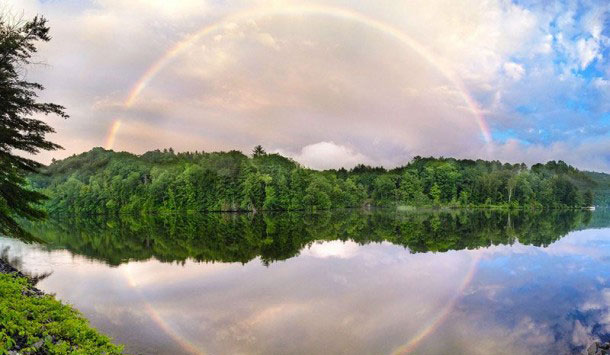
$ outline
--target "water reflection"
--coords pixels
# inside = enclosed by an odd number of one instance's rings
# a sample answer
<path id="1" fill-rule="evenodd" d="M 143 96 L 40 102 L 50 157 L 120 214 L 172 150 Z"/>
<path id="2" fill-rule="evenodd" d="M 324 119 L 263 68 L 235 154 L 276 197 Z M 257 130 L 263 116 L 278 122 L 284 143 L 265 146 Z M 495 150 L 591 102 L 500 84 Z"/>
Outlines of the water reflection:
<path id="1" fill-rule="evenodd" d="M 536 213 L 476 211 L 450 211 L 431 213 L 407 213 L 380 211 L 366 212 L 349 210 L 340 212 L 311 214 L 293 213 L 267 214 L 202 214 L 140 217 L 126 216 L 114 219 L 96 218 L 54 221 L 28 225 L 28 230 L 44 242 L 51 249 L 63 249 L 114 265 L 134 260 L 146 260 L 152 258 L 166 262 L 191 260 L 210 262 L 237 262 L 246 263 L 258 257 L 266 264 L 297 256 L 302 249 L 310 247 L 317 241 L 353 241 L 361 245 L 376 242 L 387 242 L 407 248 L 411 253 L 472 249 L 494 245 L 513 244 L 517 239 L 522 244 L 546 246 L 566 235 L 569 231 L 586 226 L 591 222 L 591 211 L 557 211 Z M 325 245 L 326 252 L 332 252 L 330 243 Z"/>
<path id="2" fill-rule="evenodd" d="M 11 239 L 0 239 L 0 247 L 10 246 L 10 252 L 22 259 L 23 267 L 34 272 L 55 271 L 39 286 L 78 306 L 99 329 L 126 343 L 129 352 L 150 354 L 329 353 L 402 353 L 511 354 L 568 353 L 582 350 L 593 339 L 610 340 L 610 232 L 605 228 L 610 221 L 603 213 L 559 212 L 533 215 L 480 212 L 455 212 L 404 214 L 379 211 L 368 213 L 346 211 L 338 214 L 226 215 L 209 215 L 166 218 L 80 221 L 29 226 L 47 241 L 47 245 L 25 244 Z"/>

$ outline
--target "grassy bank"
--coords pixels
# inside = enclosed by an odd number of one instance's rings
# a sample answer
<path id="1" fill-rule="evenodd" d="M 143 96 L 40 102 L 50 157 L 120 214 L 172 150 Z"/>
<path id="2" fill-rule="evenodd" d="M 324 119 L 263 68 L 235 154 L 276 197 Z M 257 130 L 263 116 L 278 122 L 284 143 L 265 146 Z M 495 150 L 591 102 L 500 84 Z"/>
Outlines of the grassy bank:
<path id="1" fill-rule="evenodd" d="M 111 343 L 110 339 L 89 326 L 88 322 L 78 311 L 67 305 L 63 304 L 52 296 L 43 293 L 35 288 L 30 280 L 0 261 L 0 354 L 122 354 L 122 348 Z"/>

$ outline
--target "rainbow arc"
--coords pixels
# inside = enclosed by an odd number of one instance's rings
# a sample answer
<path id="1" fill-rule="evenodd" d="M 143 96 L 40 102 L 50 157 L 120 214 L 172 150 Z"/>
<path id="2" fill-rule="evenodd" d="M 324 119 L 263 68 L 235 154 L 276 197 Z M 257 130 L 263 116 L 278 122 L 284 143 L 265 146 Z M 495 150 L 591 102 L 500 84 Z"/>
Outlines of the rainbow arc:
<path id="1" fill-rule="evenodd" d="M 186 51 L 198 41 L 218 31 L 231 22 L 238 22 L 270 16 L 324 16 L 357 23 L 389 36 L 395 39 L 418 54 L 436 68 L 459 92 L 464 102 L 472 113 L 481 132 L 483 139 L 488 144 L 492 142 L 492 136 L 483 114 L 474 99 L 470 96 L 463 83 L 451 69 L 422 45 L 396 27 L 352 10 L 328 6 L 316 5 L 300 6 L 274 7 L 248 10 L 236 13 L 204 27 L 190 34 L 169 49 L 153 63 L 147 69 L 132 87 L 123 103 L 125 109 L 131 108 L 145 89 L 154 79 L 157 75 L 171 63 L 173 59 Z M 430 323 L 426 326 L 405 344 L 397 348 L 393 353 L 402 354 L 411 352 L 426 338 L 436 330 L 448 318 L 464 291 L 473 279 L 479 260 L 478 254 L 473 261 L 470 268 L 455 295 Z M 146 310 L 154 321 L 187 352 L 193 354 L 204 354 L 197 346 L 185 339 L 169 325 L 151 305 L 145 301 Z M 115 119 L 111 125 L 105 141 L 105 146 L 108 150 L 113 148 L 123 120 Z M 128 269 L 126 275 L 130 285 L 135 286 L 134 279 Z"/>
<path id="2" fill-rule="evenodd" d="M 132 87 L 123 103 L 125 109 L 131 108 L 141 94 L 160 72 L 170 64 L 172 60 L 187 50 L 198 41 L 218 31 L 228 24 L 233 22 L 238 23 L 248 20 L 272 16 L 324 16 L 346 21 L 352 21 L 389 36 L 411 49 L 436 68 L 458 91 L 464 102 L 472 113 L 480 130 L 482 136 L 486 143 L 492 143 L 492 135 L 481 110 L 474 99 L 470 96 L 463 83 L 450 67 L 415 40 L 394 26 L 349 9 L 319 5 L 272 7 L 252 9 L 236 13 L 211 24 L 205 26 L 187 36 L 170 48 L 144 71 L 142 75 Z M 105 146 L 108 150 L 113 148 L 121 125 L 121 119 L 116 119 L 112 123 L 105 141 Z"/>

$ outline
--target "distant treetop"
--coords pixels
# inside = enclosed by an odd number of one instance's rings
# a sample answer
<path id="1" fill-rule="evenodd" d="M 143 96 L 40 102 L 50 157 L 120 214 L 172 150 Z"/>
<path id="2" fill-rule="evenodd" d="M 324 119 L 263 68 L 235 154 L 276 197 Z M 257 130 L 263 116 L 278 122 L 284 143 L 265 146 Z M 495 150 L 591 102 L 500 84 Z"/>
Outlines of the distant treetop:
<path id="1" fill-rule="evenodd" d="M 254 157 L 258 157 L 266 155 L 266 153 L 264 149 L 261 145 L 256 145 L 258 146 L 255 146 L 252 152 L 252 156 Z"/>

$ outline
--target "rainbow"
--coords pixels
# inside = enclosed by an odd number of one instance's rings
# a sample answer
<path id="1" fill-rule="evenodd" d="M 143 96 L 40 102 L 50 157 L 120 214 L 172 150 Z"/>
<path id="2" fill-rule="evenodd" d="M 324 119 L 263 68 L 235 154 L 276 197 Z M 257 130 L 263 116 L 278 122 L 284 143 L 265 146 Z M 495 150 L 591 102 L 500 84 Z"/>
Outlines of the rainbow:
<path id="1" fill-rule="evenodd" d="M 124 274 L 127 280 L 128 285 L 137 292 L 139 297 L 142 299 L 144 306 L 146 312 L 156 325 L 161 329 L 177 344 L 183 349 L 185 353 L 196 355 L 205 355 L 205 353 L 196 345 L 190 342 L 173 329 L 171 325 L 166 322 L 156 309 L 146 300 L 139 290 L 137 282 L 133 276 L 129 264 L 124 267 Z"/>
<path id="2" fill-rule="evenodd" d="M 483 138 L 488 145 L 492 142 L 492 135 L 483 115 L 476 102 L 469 94 L 462 82 L 451 69 L 424 47 L 400 30 L 390 25 L 351 10 L 334 7 L 318 5 L 275 7 L 243 11 L 226 17 L 217 22 L 212 23 L 189 35 L 177 43 L 151 65 L 142 75 L 133 86 L 123 103 L 125 109 L 131 108 L 142 92 L 156 76 L 160 72 L 175 58 L 199 40 L 220 29 L 228 23 L 269 16 L 312 15 L 325 16 L 355 22 L 392 37 L 417 53 L 435 67 L 457 89 L 469 109 L 473 113 Z M 412 351 L 426 338 L 442 325 L 450 315 L 466 288 L 473 279 L 480 257 L 477 255 L 456 294 L 434 319 L 408 342 L 396 349 L 393 353 L 398 354 L 404 354 Z M 197 346 L 187 341 L 174 330 L 149 303 L 144 300 L 147 313 L 168 335 L 188 353 L 197 355 L 204 354 Z M 105 146 L 108 150 L 113 148 L 122 123 L 121 119 L 115 119 L 110 126 L 105 141 Z M 130 286 L 138 289 L 130 272 L 126 268 L 126 275 Z"/>
<path id="3" fill-rule="evenodd" d="M 455 307 L 474 278 L 479 263 L 481 259 L 481 252 L 475 251 L 470 267 L 453 297 L 431 321 L 406 343 L 395 349 L 392 353 L 394 355 L 410 353 L 416 349 L 422 341 L 432 334 L 448 319 Z M 138 284 L 131 271 L 129 264 L 124 267 L 124 275 L 129 286 L 137 292 L 143 303 L 145 311 L 157 326 L 161 329 L 184 350 L 185 353 L 196 355 L 203 355 L 206 353 L 200 347 L 186 339 L 173 328 L 145 298 L 139 290 Z"/>
<path id="4" fill-rule="evenodd" d="M 116 138 L 116 136 L 120 128 L 122 123 L 121 120 L 114 120 L 110 127 L 105 141 L 105 145 L 106 149 L 112 149 L 114 145 Z"/>
<path id="5" fill-rule="evenodd" d="M 462 98 L 474 116 L 482 135 L 486 143 L 492 143 L 492 135 L 483 115 L 476 102 L 469 94 L 462 82 L 449 67 L 419 43 L 395 27 L 355 11 L 336 7 L 320 5 L 308 5 L 304 6 L 275 6 L 245 10 L 226 17 L 218 21 L 208 25 L 189 35 L 177 43 L 167 51 L 148 68 L 132 87 L 123 103 L 125 109 L 132 107 L 134 103 L 142 92 L 156 76 L 160 72 L 175 58 L 199 40 L 221 29 L 229 23 L 269 16 L 284 16 L 309 15 L 326 16 L 342 20 L 352 21 L 363 25 L 394 38 L 417 53 L 440 71 L 439 72 L 457 88 Z M 112 149 L 121 123 L 121 119 L 115 119 L 106 138 L 106 149 Z"/>
<path id="6" fill-rule="evenodd" d="M 394 350 L 391 354 L 407 354 L 415 350 L 422 341 L 437 330 L 449 317 L 466 289 L 473 279 L 481 257 L 480 253 L 476 252 L 475 256 L 468 271 L 453 297 L 429 324 L 418 332 L 410 341 Z"/>

